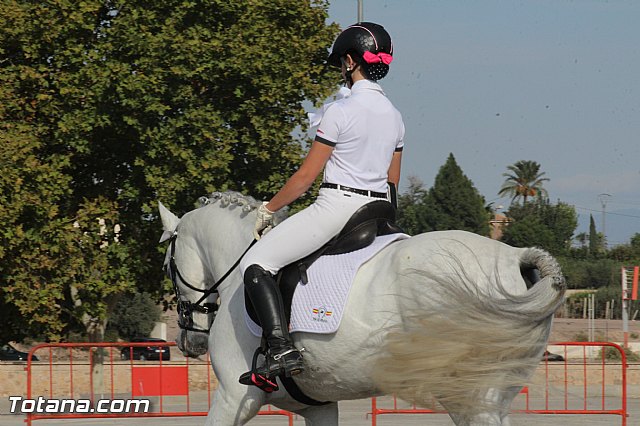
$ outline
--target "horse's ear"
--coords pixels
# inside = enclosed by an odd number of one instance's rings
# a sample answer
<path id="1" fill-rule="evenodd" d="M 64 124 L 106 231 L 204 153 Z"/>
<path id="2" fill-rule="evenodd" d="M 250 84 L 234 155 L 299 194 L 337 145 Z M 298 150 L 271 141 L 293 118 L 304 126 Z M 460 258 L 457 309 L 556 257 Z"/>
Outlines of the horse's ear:
<path id="1" fill-rule="evenodd" d="M 161 243 L 171 238 L 171 237 L 176 229 L 180 219 L 166 208 L 160 201 L 159 204 L 159 210 L 164 231 L 160 239 L 159 243 Z"/>

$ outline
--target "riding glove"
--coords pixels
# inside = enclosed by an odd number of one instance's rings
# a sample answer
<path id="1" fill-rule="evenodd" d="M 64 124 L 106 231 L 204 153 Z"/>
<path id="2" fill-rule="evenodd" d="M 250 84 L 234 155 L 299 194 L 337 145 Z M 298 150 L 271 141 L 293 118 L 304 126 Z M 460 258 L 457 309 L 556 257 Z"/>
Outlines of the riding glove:
<path id="1" fill-rule="evenodd" d="M 267 201 L 264 201 L 257 210 L 257 215 L 255 224 L 254 229 L 254 236 L 256 240 L 260 240 L 261 236 L 265 234 L 271 230 L 273 226 L 273 216 L 274 212 L 269 211 L 266 207 Z"/>

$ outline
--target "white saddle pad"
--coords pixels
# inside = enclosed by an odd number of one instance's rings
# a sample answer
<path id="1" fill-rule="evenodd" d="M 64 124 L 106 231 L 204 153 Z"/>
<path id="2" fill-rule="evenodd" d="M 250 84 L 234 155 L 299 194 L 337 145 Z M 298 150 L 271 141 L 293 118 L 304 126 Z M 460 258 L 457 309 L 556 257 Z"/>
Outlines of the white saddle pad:
<path id="1" fill-rule="evenodd" d="M 399 233 L 377 237 L 371 245 L 362 249 L 344 254 L 323 256 L 316 260 L 307 271 L 309 281 L 306 285 L 299 283 L 293 296 L 291 317 L 290 332 L 304 332 L 324 334 L 333 333 L 338 329 L 353 280 L 360 266 L 366 262 L 384 248 L 395 241 L 406 239 L 408 235 Z M 245 318 L 250 331 L 257 336 L 261 336 L 263 330 L 249 316 L 245 311 Z"/>

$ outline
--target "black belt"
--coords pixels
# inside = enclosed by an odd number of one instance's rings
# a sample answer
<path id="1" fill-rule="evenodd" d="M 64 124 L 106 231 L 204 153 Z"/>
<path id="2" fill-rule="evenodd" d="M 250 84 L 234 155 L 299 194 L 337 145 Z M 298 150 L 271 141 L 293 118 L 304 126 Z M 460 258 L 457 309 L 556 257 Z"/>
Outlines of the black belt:
<path id="1" fill-rule="evenodd" d="M 353 188 L 342 185 L 330 183 L 321 183 L 320 189 L 321 188 L 337 189 L 343 191 L 350 192 L 371 197 L 376 198 L 380 198 L 387 199 L 387 194 L 385 193 L 366 190 Z"/>

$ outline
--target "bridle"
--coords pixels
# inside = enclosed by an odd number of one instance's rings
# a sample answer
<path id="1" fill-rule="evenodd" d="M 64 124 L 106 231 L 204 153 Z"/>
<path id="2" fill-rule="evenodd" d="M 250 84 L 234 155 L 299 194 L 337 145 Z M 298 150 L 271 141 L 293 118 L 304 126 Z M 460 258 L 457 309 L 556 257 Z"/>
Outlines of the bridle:
<path id="1" fill-rule="evenodd" d="M 247 252 L 257 241 L 254 239 L 227 272 L 216 282 L 211 287 L 203 289 L 198 288 L 186 281 L 178 269 L 175 260 L 175 244 L 178 234 L 177 228 L 170 239 L 170 256 L 168 268 L 165 265 L 165 271 L 172 282 L 177 301 L 178 325 L 183 330 L 209 334 L 213 321 L 207 329 L 194 327 L 193 313 L 213 314 L 215 320 L 215 316 L 219 307 L 218 303 L 209 303 L 204 301 L 212 294 L 217 293 L 217 289 L 239 264 L 241 260 Z M 178 279 L 187 287 L 196 292 L 203 294 L 196 302 L 192 302 L 183 298 L 178 283 Z"/>

